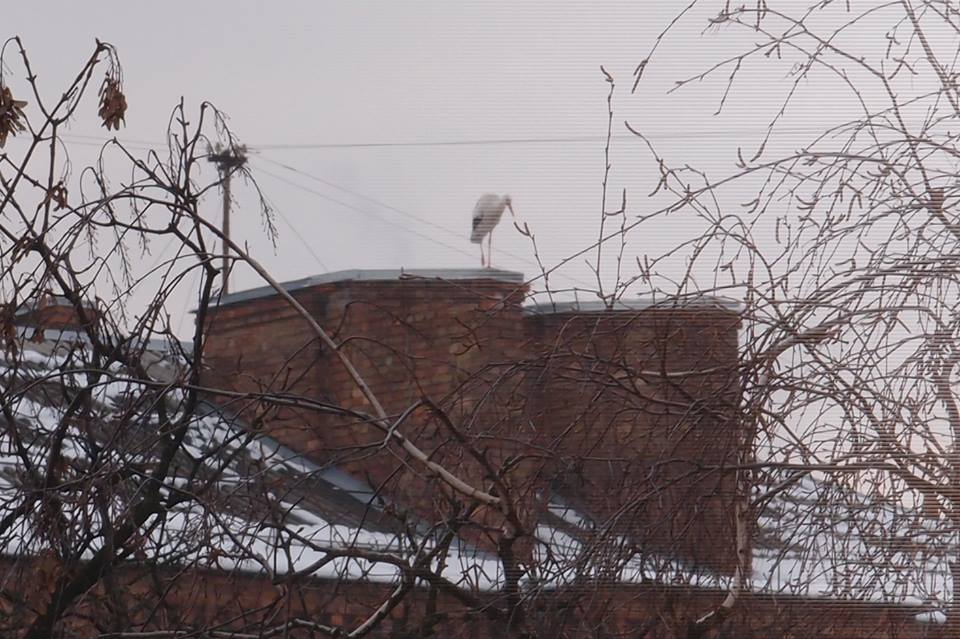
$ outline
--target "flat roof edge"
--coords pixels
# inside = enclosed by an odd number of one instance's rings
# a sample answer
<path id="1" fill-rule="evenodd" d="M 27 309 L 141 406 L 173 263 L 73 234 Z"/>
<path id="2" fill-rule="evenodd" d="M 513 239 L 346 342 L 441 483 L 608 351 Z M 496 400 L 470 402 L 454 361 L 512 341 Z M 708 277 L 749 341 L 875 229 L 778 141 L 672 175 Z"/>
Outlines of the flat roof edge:
<path id="1" fill-rule="evenodd" d="M 319 285 L 354 281 L 359 282 L 385 282 L 410 280 L 457 281 L 490 280 L 518 285 L 522 285 L 525 281 L 523 273 L 489 268 L 473 269 L 348 269 L 310 276 L 280 283 L 286 291 L 291 292 Z M 228 294 L 222 297 L 216 305 L 224 306 L 271 296 L 277 294 L 272 286 L 263 286 Z"/>
<path id="2" fill-rule="evenodd" d="M 743 304 L 735 299 L 711 296 L 665 298 L 641 297 L 625 300 L 619 300 L 611 307 L 601 300 L 581 301 L 566 301 L 551 303 L 537 303 L 525 306 L 522 311 L 529 316 L 539 316 L 569 314 L 597 314 L 609 312 L 625 312 L 651 310 L 722 310 L 732 313 L 738 313 L 743 310 Z"/>

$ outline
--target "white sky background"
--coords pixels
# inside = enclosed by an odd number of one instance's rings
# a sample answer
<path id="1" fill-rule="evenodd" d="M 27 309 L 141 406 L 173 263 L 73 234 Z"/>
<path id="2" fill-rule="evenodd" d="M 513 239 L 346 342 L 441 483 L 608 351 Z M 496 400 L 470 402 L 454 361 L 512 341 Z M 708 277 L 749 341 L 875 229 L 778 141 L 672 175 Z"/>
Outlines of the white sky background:
<path id="1" fill-rule="evenodd" d="M 624 137 L 623 119 L 646 133 L 671 160 L 715 170 L 732 167 L 738 144 L 755 145 L 784 92 L 787 63 L 743 76 L 721 117 L 712 116 L 723 88 L 719 79 L 667 96 L 673 81 L 704 69 L 739 42 L 699 34 L 718 3 L 686 20 L 653 61 L 637 94 L 630 95 L 633 68 L 648 54 L 656 36 L 686 3 L 670 0 L 624 2 L 542 3 L 342 2 L 169 2 L 158 5 L 112 1 L 94 3 L 16 3 L 4 9 L 4 35 L 21 34 L 47 96 L 60 92 L 91 51 L 95 36 L 115 44 L 122 59 L 129 108 L 121 140 L 162 141 L 171 108 L 182 94 L 192 111 L 204 99 L 228 113 L 234 133 L 252 148 L 251 168 L 278 213 L 279 243 L 276 253 L 265 238 L 250 189 L 238 188 L 232 231 L 281 280 L 347 268 L 450 268 L 479 266 L 479 248 L 469 243 L 470 214 L 477 197 L 484 192 L 510 193 L 520 218 L 531 225 L 548 265 L 584 247 L 596 238 L 600 206 L 607 86 L 599 70 L 601 63 L 616 79 L 614 134 Z M 615 139 L 610 208 L 617 208 L 620 188 L 627 188 L 630 215 L 642 214 L 655 204 L 645 198 L 658 180 L 657 168 L 638 140 Z M 783 125 L 799 145 L 825 122 L 838 122 L 836 110 L 808 92 Z M 573 137 L 596 136 L 593 141 L 457 146 L 401 146 L 381 148 L 277 148 L 293 144 L 352 144 Z M 531 246 L 504 221 L 494 233 L 494 266 L 533 273 Z M 93 161 L 97 147 L 78 143 L 107 138 L 92 101 L 69 131 L 75 167 Z M 682 225 L 629 236 L 629 260 L 653 244 L 657 252 L 686 232 Z M 339 191 L 270 162 L 280 162 L 426 220 L 428 224 Z M 592 277 L 581 259 L 553 279 L 556 286 L 592 284 Z M 189 299 L 184 295 L 169 308 L 183 335 L 189 330 Z M 232 291 L 261 284 L 252 272 L 240 269 L 233 276 Z M 290 182 L 343 201 L 350 209 L 294 186 Z M 205 202 L 212 219 L 219 219 L 219 200 Z"/>

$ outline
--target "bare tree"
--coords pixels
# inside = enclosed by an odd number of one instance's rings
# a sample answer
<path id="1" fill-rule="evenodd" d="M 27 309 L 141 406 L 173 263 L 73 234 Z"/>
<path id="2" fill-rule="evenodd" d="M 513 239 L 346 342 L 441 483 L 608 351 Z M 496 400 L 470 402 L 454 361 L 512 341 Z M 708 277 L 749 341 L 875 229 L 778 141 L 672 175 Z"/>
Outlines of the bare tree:
<path id="1" fill-rule="evenodd" d="M 652 90 L 647 73 L 685 67 L 677 60 L 660 57 L 679 24 L 708 15 L 703 24 L 718 51 L 734 51 L 677 79 L 674 90 L 679 99 L 695 84 L 715 83 L 718 112 L 723 115 L 752 78 L 780 78 L 763 93 L 777 95 L 759 139 L 738 141 L 738 165 L 730 174 L 709 174 L 653 143 L 638 123 L 627 123 L 660 167 L 659 194 L 670 198 L 664 209 L 640 216 L 630 233 L 680 217 L 699 230 L 659 255 L 648 255 L 645 274 L 669 296 L 714 290 L 744 302 L 740 376 L 746 429 L 752 438 L 751 458 L 744 463 L 749 515 L 758 531 L 780 530 L 789 541 L 774 550 L 755 540 L 752 585 L 756 591 L 777 582 L 782 592 L 890 602 L 918 601 L 947 620 L 950 637 L 960 630 L 960 573 L 956 568 L 960 417 L 957 401 L 958 327 L 957 121 L 960 114 L 956 81 L 960 15 L 951 2 L 908 0 L 886 3 L 811 2 L 691 3 L 667 29 L 636 70 L 635 93 Z M 678 253 L 696 256 L 682 271 L 670 262 Z M 810 133 L 799 143 L 793 134 L 798 121 Z"/>
<path id="2" fill-rule="evenodd" d="M 205 162 L 210 144 L 238 145 L 214 106 L 173 109 L 164 150 L 138 153 L 115 140 L 104 145 L 97 163 L 73 175 L 60 135 L 67 122 L 96 111 L 108 130 L 121 126 L 126 108 L 120 63 L 112 46 L 101 42 L 56 104 L 45 104 L 21 41 L 8 40 L 0 60 L 0 140 L 12 150 L 0 157 L 0 283 L 4 340 L 0 602 L 5 634 L 28 637 L 79 635 L 123 637 L 400 636 L 776 636 L 798 628 L 829 637 L 843 614 L 864 633 L 910 625 L 918 612 L 945 612 L 955 624 L 951 565 L 955 536 L 956 322 L 957 303 L 951 115 L 956 114 L 952 64 L 957 14 L 946 2 L 887 3 L 857 13 L 836 2 L 817 3 L 794 15 L 761 2 L 749 7 L 724 4 L 707 25 L 714 31 L 747 29 L 752 46 L 679 84 L 723 74 L 722 106 L 752 63 L 788 65 L 787 105 L 821 72 L 840 79 L 862 112 L 782 157 L 773 156 L 785 107 L 773 114 L 768 134 L 732 175 L 717 177 L 669 159 L 631 123 L 662 177 L 648 213 L 631 212 L 625 190 L 611 207 L 614 78 L 604 71 L 610 90 L 598 241 L 564 262 L 588 255 L 596 290 L 558 291 L 549 286 L 552 265 L 528 282 L 470 283 L 416 277 L 397 282 L 396 294 L 376 290 L 325 306 L 277 281 L 248 251 L 202 215 L 200 205 L 222 180 Z M 260 276 L 289 346 L 224 340 L 234 298 L 220 298 L 219 243 L 230 244 L 233 263 Z M 631 262 L 629 235 L 676 218 L 699 221 L 702 233 Z M 840 41 L 879 18 L 889 18 L 890 30 L 877 54 L 859 54 Z M 171 295 L 188 288 L 197 319 L 187 342 L 177 339 L 168 319 Z M 410 310 L 431 289 L 463 313 L 441 323 L 428 303 Z M 637 92 L 671 34 L 669 28 L 637 72 Z M 151 259 L 156 246 L 176 248 L 172 259 Z M 550 302 L 523 312 L 524 295 Z M 639 286 L 653 294 L 643 302 L 626 297 Z M 261 204 L 265 233 L 273 234 L 269 207 Z M 98 85 L 99 101 L 88 106 L 85 94 Z M 67 309 L 67 319 L 51 320 L 50 308 Z M 243 165 L 233 169 L 257 190 Z"/>
<path id="3" fill-rule="evenodd" d="M 2 633 L 9 636 L 214 637 L 325 636 L 608 636 L 630 626 L 628 601 L 644 600 L 644 584 L 682 579 L 689 585 L 719 584 L 738 562 L 697 553 L 703 539 L 694 521 L 706 513 L 729 533 L 732 473 L 717 470 L 742 448 L 732 415 L 739 391 L 724 373 L 735 360 L 735 340 L 712 353 L 697 341 L 696 318 L 681 307 L 649 308 L 647 319 L 616 310 L 623 286 L 602 292 L 604 314 L 567 313 L 555 307 L 524 321 L 520 305 L 529 284 L 509 283 L 499 289 L 459 291 L 457 282 L 433 282 L 472 314 L 437 331 L 379 295 L 323 319 L 200 212 L 204 196 L 216 194 L 221 178 L 205 162 L 213 143 L 237 146 L 220 112 L 205 103 L 193 114 L 181 103 L 172 111 L 164 150 L 139 153 L 115 139 L 104 144 L 94 165 L 75 172 L 60 135 L 69 121 L 97 115 L 109 131 L 122 126 L 127 107 L 119 58 L 111 45 L 100 42 L 55 103 L 46 102 L 22 42 L 13 37 L 0 54 L 0 180 L 0 288 L 3 292 L 2 461 L 0 512 Z M 217 248 L 223 241 L 233 250 L 231 260 L 253 269 L 295 322 L 303 342 L 255 380 L 252 367 L 228 378 L 216 376 L 226 360 L 208 356 L 225 316 Z M 172 295 L 186 288 L 195 302 L 196 320 L 190 340 L 180 341 L 169 322 Z M 335 397 L 302 390 L 301 382 L 319 370 L 336 371 L 350 391 Z M 377 325 L 401 326 L 398 341 L 355 333 L 354 315 L 365 303 Z M 714 307 L 709 314 L 735 336 L 736 314 Z M 322 446 L 296 447 L 322 423 Z M 729 435 L 729 447 L 703 436 L 716 427 Z M 271 212 L 260 198 L 265 232 L 273 234 Z M 170 259 L 152 258 L 157 246 L 174 249 Z M 647 623 L 657 617 L 647 604 L 637 610 Z M 665 337 L 680 329 L 690 337 L 672 343 Z M 623 206 L 615 215 L 621 231 L 627 227 Z M 257 190 L 245 166 L 233 168 Z M 624 596 L 620 581 L 640 589 Z M 527 326 L 542 335 L 528 344 Z"/>

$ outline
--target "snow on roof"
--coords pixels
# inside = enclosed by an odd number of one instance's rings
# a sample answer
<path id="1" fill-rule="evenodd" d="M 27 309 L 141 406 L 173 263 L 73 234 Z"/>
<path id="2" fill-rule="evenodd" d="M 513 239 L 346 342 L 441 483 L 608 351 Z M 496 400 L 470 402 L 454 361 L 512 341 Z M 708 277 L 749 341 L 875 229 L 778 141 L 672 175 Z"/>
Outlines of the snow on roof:
<path id="1" fill-rule="evenodd" d="M 558 495 L 552 494 L 535 533 L 537 544 L 534 549 L 536 561 L 528 579 L 545 586 L 556 587 L 571 585 L 583 580 L 602 579 L 625 583 L 646 583 L 679 584 L 714 589 L 727 589 L 731 583 L 729 577 L 704 568 L 691 565 L 661 552 L 651 551 L 637 545 L 629 536 L 599 526 L 586 515 L 570 505 Z"/>
<path id="2" fill-rule="evenodd" d="M 395 582 L 399 568 L 390 564 L 341 555 L 348 550 L 392 553 L 410 560 L 425 556 L 436 544 L 424 526 L 401 528 L 371 487 L 335 467 L 318 464 L 266 436 L 252 432 L 221 407 L 202 401 L 188 418 L 190 427 L 174 459 L 174 478 L 164 488 L 166 496 L 181 491 L 192 496 L 149 524 L 144 553 L 161 561 L 190 563 L 278 575 L 305 570 L 316 576 Z M 155 461 L 159 427 L 154 413 L 141 404 L 148 388 L 116 366 L 103 376 L 85 367 L 75 352 L 86 344 L 65 332 L 42 344 L 26 344 L 24 351 L 0 361 L 0 387 L 6 412 L 0 420 L 0 519 L 27 508 L 0 539 L 0 550 L 9 555 L 32 555 L 49 543 L 51 525 L 75 535 L 99 532 L 101 513 L 92 501 L 66 488 L 58 493 L 60 521 L 53 523 L 49 506 L 27 507 L 38 491 L 26 464 L 43 469 L 57 440 L 62 437 L 65 475 L 96 477 L 98 471 L 142 473 Z M 756 592 L 929 605 L 929 622 L 951 598 L 949 562 L 956 536 L 907 512 L 888 507 L 837 484 L 801 474 L 762 509 L 754 541 L 751 589 Z M 639 547 L 623 534 L 602 530 L 588 515 L 552 494 L 537 526 L 534 560 L 523 580 L 526 587 L 554 587 L 600 577 L 629 583 L 654 582 L 726 590 L 731 577 L 687 564 L 666 554 Z M 463 587 L 480 591 L 498 589 L 503 583 L 502 567 L 495 556 L 462 541 L 453 544 L 443 563 L 443 575 Z M 108 509 L 116 517 L 134 502 L 136 484 L 117 480 Z M 97 423 L 72 421 L 68 407 L 82 389 L 89 389 L 89 412 Z M 182 412 L 182 394 L 167 392 L 171 420 Z M 85 553 L 92 554 L 100 543 L 93 539 Z"/>
<path id="3" fill-rule="evenodd" d="M 640 296 L 632 298 L 621 298 L 611 305 L 601 300 L 590 300 L 582 301 L 574 300 L 552 301 L 540 300 L 524 307 L 524 314 L 531 316 L 540 316 L 570 314 L 589 314 L 615 312 L 636 312 L 650 310 L 721 310 L 734 313 L 743 311 L 743 304 L 735 299 L 710 295 L 698 294 L 686 296 L 664 296 L 660 298 L 653 296 Z"/>
<path id="4" fill-rule="evenodd" d="M 842 599 L 931 606 L 935 608 L 948 605 L 952 597 L 950 562 L 956 547 L 956 532 L 938 522 L 925 519 L 922 514 L 872 498 L 826 477 L 815 477 L 803 472 L 760 511 L 753 549 L 753 586 L 758 591 Z M 785 478 L 777 475 L 778 483 Z"/>
<path id="5" fill-rule="evenodd" d="M 446 281 L 494 280 L 521 286 L 525 282 L 523 273 L 490 268 L 473 269 L 400 269 L 352 269 L 320 274 L 281 283 L 282 288 L 289 292 L 325 284 L 355 281 L 365 282 L 374 281 L 383 282 L 407 280 Z M 276 291 L 270 286 L 265 286 L 223 295 L 218 304 L 222 306 L 276 295 Z"/>
<path id="6" fill-rule="evenodd" d="M 916 618 L 918 622 L 937 623 L 952 595 L 949 561 L 955 547 L 955 534 L 902 509 L 896 509 L 824 479 L 814 479 L 808 474 L 801 474 L 762 509 L 752 544 L 752 566 L 748 590 L 760 594 L 781 594 L 837 600 L 856 600 L 929 607 L 929 611 Z M 558 495 L 551 494 L 537 530 L 538 557 L 545 562 L 538 576 L 540 582 L 553 585 L 574 584 L 578 579 L 604 577 L 630 583 L 656 583 L 684 585 L 725 591 L 731 587 L 732 577 L 638 545 L 626 534 L 608 529 Z"/>
<path id="7" fill-rule="evenodd" d="M 162 494 L 168 497 L 180 491 L 191 496 L 144 526 L 149 532 L 142 549 L 145 555 L 160 561 L 267 573 L 272 576 L 307 570 L 312 576 L 394 581 L 400 572 L 396 566 L 346 556 L 328 557 L 329 552 L 376 551 L 407 558 L 423 557 L 434 545 L 434 540 L 420 529 L 405 528 L 384 512 L 384 505 L 372 488 L 334 467 L 319 465 L 269 437 L 251 432 L 221 408 L 202 401 L 188 417 L 188 431 L 174 458 L 172 478 L 165 483 Z M 62 440 L 63 476 L 96 477 L 98 471 L 146 474 L 157 458 L 160 427 L 155 414 L 139 404 L 149 386 L 115 366 L 104 376 L 83 365 L 76 353 L 88 345 L 64 332 L 55 343 L 27 344 L 21 352 L 0 361 L 0 386 L 8 412 L 0 420 L 0 519 L 14 514 L 15 523 L 0 539 L 0 551 L 9 556 L 33 555 L 49 545 L 51 508 L 46 499 L 31 506 L 37 480 L 27 468 L 45 469 L 54 447 Z M 65 489 L 56 492 L 58 532 L 79 539 L 90 532 L 96 537 L 84 553 L 91 557 L 102 542 L 103 504 Z M 459 542 L 443 564 L 442 574 L 452 582 L 472 589 L 489 590 L 501 579 L 499 563 L 483 551 Z M 106 506 L 113 517 L 121 517 L 135 500 L 132 487 L 119 480 Z M 95 425 L 72 419 L 68 408 L 83 388 L 90 390 L 88 412 L 97 418 Z M 183 394 L 167 392 L 171 421 L 182 414 Z"/>

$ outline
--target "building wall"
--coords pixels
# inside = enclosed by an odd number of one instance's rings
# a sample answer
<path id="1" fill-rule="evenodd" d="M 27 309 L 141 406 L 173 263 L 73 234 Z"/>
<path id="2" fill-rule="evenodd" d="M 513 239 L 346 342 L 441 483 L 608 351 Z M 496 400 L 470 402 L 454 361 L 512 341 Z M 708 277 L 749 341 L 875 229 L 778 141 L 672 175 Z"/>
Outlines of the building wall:
<path id="1" fill-rule="evenodd" d="M 489 472 L 476 456 L 480 455 L 495 469 L 518 448 L 511 437 L 523 399 L 515 393 L 520 378 L 515 366 L 523 356 L 521 309 L 523 290 L 513 283 L 488 280 L 453 282 L 402 280 L 387 282 L 346 282 L 328 297 L 323 320 L 384 407 L 391 425 L 419 401 L 423 404 L 407 415 L 398 430 L 432 459 L 479 488 L 488 489 Z M 384 490 L 394 501 L 432 519 L 450 511 L 445 486 L 393 443 L 383 448 L 384 431 L 370 423 L 350 418 L 324 417 L 319 425 L 327 450 L 338 451 L 337 463 Z M 324 353 L 322 374 L 329 402 L 360 411 L 370 412 L 370 408 L 343 366 L 329 353 Z M 503 479 L 523 486 L 521 468 Z M 480 520 L 491 524 L 491 513 L 479 513 Z"/>
<path id="2" fill-rule="evenodd" d="M 334 282 L 297 291 L 296 296 L 335 337 L 395 418 L 423 397 L 435 402 L 449 418 L 450 427 L 424 409 L 413 413 L 401 428 L 417 445 L 476 485 L 490 487 L 487 468 L 521 457 L 502 481 L 530 506 L 530 519 L 548 487 L 582 502 L 583 507 L 646 547 L 659 548 L 721 571 L 731 571 L 730 503 L 736 497 L 730 474 L 719 471 L 733 462 L 742 444 L 736 416 L 737 389 L 730 384 L 737 361 L 737 317 L 712 306 L 599 313 L 565 312 L 525 315 L 517 285 L 493 280 L 445 281 Z M 395 584 L 307 579 L 274 582 L 261 575 L 198 568 L 178 569 L 144 565 L 121 567 L 80 598 L 55 636 L 95 637 L 110 632 L 208 627 L 250 632 L 295 618 L 352 629 L 380 606 Z M 502 593 L 468 593 L 472 603 L 417 587 L 370 636 L 377 637 L 504 637 L 521 625 L 539 637 L 688 637 L 691 622 L 717 606 L 724 592 L 653 584 L 585 582 L 566 589 L 526 592 L 525 619 L 509 620 L 477 610 L 504 606 Z M 258 393 L 297 395 L 359 411 L 369 410 L 331 352 L 321 347 L 305 322 L 277 297 L 263 297 L 215 309 L 210 320 L 204 384 L 251 395 L 221 397 L 240 413 L 257 418 L 262 413 Z M 427 517 L 443 511 L 443 488 L 395 448 L 382 449 L 383 433 L 362 420 L 331 416 L 308 407 L 284 408 L 263 414 L 269 433 L 321 461 L 334 461 L 375 485 L 388 479 L 392 497 Z M 728 620 L 706 636 L 748 639 L 764 637 L 939 637 L 943 628 L 914 622 L 915 607 L 745 594 Z M 3 561 L 8 584 L 0 593 L 0 636 L 16 636 L 51 600 L 64 567 L 22 558 Z M 502 523 L 496 513 L 480 513 L 475 522 L 493 529 Z M 302 626 L 288 636 L 326 636 Z"/>
<path id="3" fill-rule="evenodd" d="M 651 308 L 646 310 L 584 313 L 565 312 L 528 317 L 526 324 L 536 356 L 528 381 L 531 421 L 540 425 L 541 446 L 553 452 L 558 467 L 551 473 L 556 489 L 575 505 L 617 530 L 626 532 L 643 547 L 681 556 L 700 566 L 730 573 L 735 567 L 734 511 L 735 475 L 724 467 L 735 465 L 745 444 L 737 417 L 736 381 L 738 318 L 733 312 L 707 305 L 694 308 Z"/>
<path id="4" fill-rule="evenodd" d="M 244 303 L 210 309 L 204 351 L 203 384 L 214 388 L 252 394 L 251 398 L 220 396 L 219 401 L 241 416 L 249 420 L 264 418 L 272 435 L 305 454 L 321 454 L 326 449 L 325 442 L 316 436 L 317 413 L 307 407 L 285 407 L 262 414 L 264 405 L 255 399 L 258 394 L 320 398 L 326 397 L 321 366 L 323 349 L 307 322 L 284 300 L 275 296 L 257 298 Z M 294 293 L 299 302 L 315 317 L 323 318 L 325 300 L 329 290 L 320 287 Z"/>
<path id="5" fill-rule="evenodd" d="M 408 414 L 399 431 L 433 459 L 480 488 L 486 486 L 490 472 L 478 456 L 495 468 L 519 448 L 513 434 L 524 399 L 515 394 L 521 378 L 516 363 L 524 357 L 522 314 L 523 287 L 513 282 L 488 279 L 451 282 L 417 279 L 381 281 L 344 281 L 296 292 L 304 305 L 334 338 L 382 403 L 390 425 L 419 400 L 431 401 L 447 419 L 423 405 Z M 320 346 L 302 321 L 275 295 L 213 310 L 205 350 L 209 386 L 245 391 L 268 388 L 305 396 L 369 416 L 373 411 L 335 353 Z M 267 433 L 322 463 L 332 462 L 376 487 L 392 502 L 432 521 L 450 512 L 445 487 L 393 442 L 384 447 L 385 430 L 356 415 L 339 416 L 306 410 L 282 410 L 266 419 Z M 479 526 L 501 526 L 499 514 L 482 508 L 473 516 Z M 522 466 L 502 479 L 527 492 L 526 470 Z M 254 406 L 246 405 L 245 417 L 254 413 Z"/>
<path id="6" fill-rule="evenodd" d="M 524 289 L 513 282 L 490 279 L 456 280 L 340 281 L 297 291 L 298 298 L 332 335 L 382 403 L 392 424 L 404 414 L 399 431 L 423 451 L 477 488 L 512 494 L 522 520 L 531 525 L 551 490 L 570 498 L 573 505 L 645 548 L 661 550 L 707 568 L 731 574 L 735 566 L 732 514 L 736 492 L 732 473 L 728 471 L 742 445 L 735 415 L 736 391 L 730 384 L 737 361 L 737 316 L 716 306 L 605 312 L 561 312 L 524 314 Z M 302 394 L 362 414 L 372 411 L 336 355 L 321 347 L 286 303 L 273 295 L 213 310 L 206 347 L 209 384 L 240 390 L 270 389 Z M 448 490 L 395 444 L 384 446 L 384 430 L 364 418 L 285 409 L 267 417 L 268 433 L 321 462 L 334 462 L 380 490 L 395 503 L 433 522 L 450 513 Z M 503 524 L 501 513 L 480 507 L 460 535 L 487 547 L 496 547 Z M 496 487 L 490 476 L 509 466 Z M 427 408 L 426 401 L 438 406 L 446 420 Z M 519 550 L 528 557 L 529 543 Z"/>
<path id="7" fill-rule="evenodd" d="M 394 584 L 300 578 L 293 581 L 272 581 L 264 575 L 197 568 L 177 569 L 154 566 L 120 566 L 74 604 L 54 629 L 53 636 L 86 639 L 108 636 L 136 636 L 116 633 L 155 633 L 142 636 L 160 637 L 163 630 L 185 632 L 208 630 L 254 637 L 271 628 L 276 636 L 300 638 L 332 636 L 313 624 L 353 630 L 375 612 L 394 589 Z M 534 592 L 527 601 L 525 618 L 510 618 L 502 613 L 502 601 L 494 594 L 473 594 L 470 603 L 420 586 L 413 589 L 367 637 L 402 639 L 441 637 L 457 639 L 497 639 L 509 637 L 588 639 L 630 637 L 649 639 L 691 639 L 691 622 L 717 606 L 725 593 L 679 586 L 584 583 L 575 588 Z M 915 622 L 919 607 L 767 595 L 744 595 L 730 616 L 700 637 L 716 639 L 876 639 L 937 639 L 948 636 L 945 626 Z M 19 636 L 50 603 L 57 568 L 44 560 L 0 560 L 11 584 L 32 584 L 29 588 L 6 587 L 0 593 L 0 636 Z M 306 621 L 280 632 L 276 630 L 292 620 Z"/>

